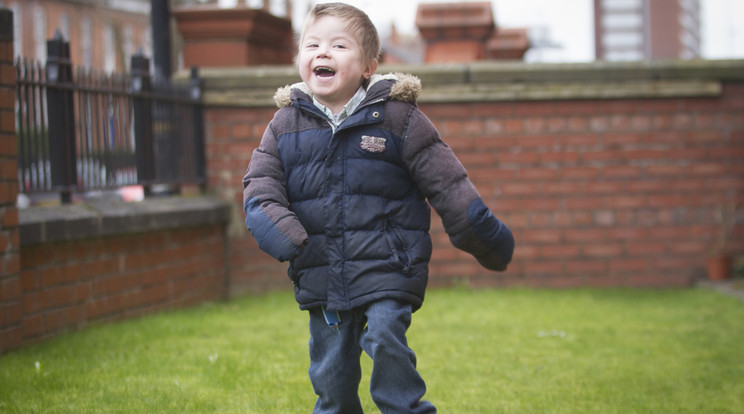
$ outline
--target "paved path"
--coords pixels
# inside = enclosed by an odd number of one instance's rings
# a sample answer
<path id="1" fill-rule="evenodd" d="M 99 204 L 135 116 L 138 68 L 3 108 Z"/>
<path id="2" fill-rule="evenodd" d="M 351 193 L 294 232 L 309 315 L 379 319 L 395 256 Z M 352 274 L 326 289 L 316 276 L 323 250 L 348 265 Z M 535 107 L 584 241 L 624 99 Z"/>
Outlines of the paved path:
<path id="1" fill-rule="evenodd" d="M 725 294 L 737 297 L 743 301 L 744 301 L 744 279 L 738 278 L 724 281 L 701 281 L 697 284 L 699 286 L 715 290 Z"/>

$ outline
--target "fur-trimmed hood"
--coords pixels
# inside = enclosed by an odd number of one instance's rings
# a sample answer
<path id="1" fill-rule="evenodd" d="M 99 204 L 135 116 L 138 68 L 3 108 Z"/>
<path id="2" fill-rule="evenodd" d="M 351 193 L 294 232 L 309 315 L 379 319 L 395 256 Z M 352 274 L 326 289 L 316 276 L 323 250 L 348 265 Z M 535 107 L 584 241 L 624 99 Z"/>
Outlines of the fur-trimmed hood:
<path id="1" fill-rule="evenodd" d="M 388 80 L 394 81 L 390 89 L 389 99 L 394 100 L 414 103 L 418 98 L 421 92 L 422 88 L 420 79 L 414 75 L 399 73 L 392 73 L 383 75 L 373 75 L 370 79 L 367 92 L 377 83 L 381 81 Z M 312 93 L 304 82 L 299 82 L 294 84 L 285 86 L 278 89 L 273 97 L 278 109 L 292 104 L 292 90 L 296 89 L 312 97 Z"/>

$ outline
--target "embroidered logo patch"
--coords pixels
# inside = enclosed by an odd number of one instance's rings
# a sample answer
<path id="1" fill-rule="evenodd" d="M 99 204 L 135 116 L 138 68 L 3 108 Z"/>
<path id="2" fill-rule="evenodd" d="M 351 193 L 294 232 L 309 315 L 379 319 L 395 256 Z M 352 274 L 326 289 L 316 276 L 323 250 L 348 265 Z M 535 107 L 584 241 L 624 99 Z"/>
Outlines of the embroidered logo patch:
<path id="1" fill-rule="evenodd" d="M 364 135 L 361 138 L 360 146 L 363 150 L 374 153 L 380 153 L 386 151 L 386 139 L 381 137 L 377 137 Z"/>

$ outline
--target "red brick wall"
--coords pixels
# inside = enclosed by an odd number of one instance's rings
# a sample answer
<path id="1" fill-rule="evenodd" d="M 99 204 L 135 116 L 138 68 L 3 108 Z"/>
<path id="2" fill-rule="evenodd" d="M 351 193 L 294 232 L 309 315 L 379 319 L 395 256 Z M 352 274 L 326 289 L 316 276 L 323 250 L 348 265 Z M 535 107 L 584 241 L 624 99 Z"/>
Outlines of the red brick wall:
<path id="1" fill-rule="evenodd" d="M 21 252 L 21 279 L 19 288 L 23 315 L 16 339 L 24 343 L 37 341 L 71 329 L 75 329 L 97 322 L 115 320 L 150 313 L 154 311 L 192 305 L 208 300 L 217 300 L 225 297 L 225 239 L 223 225 L 215 225 L 117 236 L 24 246 Z M 3 343 L 0 350 L 9 348 Z"/>
<path id="2" fill-rule="evenodd" d="M 16 347 L 20 342 L 18 336 L 20 327 L 21 313 L 19 268 L 20 264 L 20 248 L 18 222 L 18 213 L 15 203 L 18 191 L 17 178 L 17 152 L 14 111 L 15 105 L 15 70 L 13 64 L 12 15 L 9 11 L 0 9 L 0 67 L 0 350 L 6 344 Z"/>
<path id="3" fill-rule="evenodd" d="M 422 105 L 468 170 L 487 203 L 514 231 L 517 243 L 513 264 L 504 275 L 487 274 L 466 256 L 450 247 L 437 219 L 434 234 L 436 242 L 431 274 L 436 282 L 461 276 L 479 284 L 498 285 L 561 286 L 687 286 L 696 278 L 705 276 L 705 260 L 720 228 L 714 219 L 716 207 L 733 203 L 744 204 L 744 84 L 725 84 L 721 98 L 636 99 L 589 101 L 564 101 Z M 744 230 L 740 217 L 729 247 L 733 253 L 744 254 Z"/>
<path id="4" fill-rule="evenodd" d="M 465 282 L 477 286 L 684 286 L 705 275 L 705 259 L 721 228 L 715 220 L 716 208 L 738 203 L 737 221 L 728 248 L 735 256 L 744 256 L 744 230 L 742 212 L 744 205 L 744 83 L 741 78 L 713 86 L 705 80 L 692 86 L 697 92 L 675 92 L 676 82 L 655 84 L 658 73 L 648 74 L 648 88 L 667 87 L 679 97 L 665 98 L 639 87 L 608 80 L 609 90 L 599 85 L 593 99 L 577 99 L 572 96 L 587 93 L 582 80 L 566 82 L 565 88 L 548 98 L 473 100 L 451 92 L 441 95 L 437 84 L 444 75 L 433 69 L 434 76 L 424 75 L 424 92 L 435 91 L 419 103 L 461 160 L 490 208 L 513 229 L 518 244 L 509 271 L 500 274 L 484 271 L 473 258 L 451 246 L 438 217 L 434 216 L 432 235 L 435 243 L 430 276 L 433 285 Z M 229 90 L 236 107 L 212 106 L 207 112 L 209 185 L 235 206 L 232 229 L 231 278 L 233 289 L 243 290 L 274 285 L 289 287 L 285 264 L 274 263 L 269 256 L 259 251 L 242 223 L 240 178 L 275 108 L 243 97 L 253 95 Z M 503 90 L 513 86 L 517 92 L 531 90 L 531 81 L 506 81 Z M 617 79 L 637 77 L 639 68 L 617 68 Z M 603 78 L 604 67 L 583 67 L 589 77 Z M 560 79 L 572 76 L 558 71 L 533 76 Z M 492 74 L 477 72 L 480 78 L 507 76 L 497 71 Z M 604 97 L 609 93 L 639 96 L 613 99 Z M 533 67 L 515 68 L 516 77 Z M 544 94 L 538 82 L 534 90 Z M 577 90 L 566 95 L 568 86 Z M 207 93 L 220 94 L 215 88 Z"/>
<path id="5" fill-rule="evenodd" d="M 245 291 L 261 291 L 290 282 L 286 277 L 286 265 L 278 263 L 269 256 L 258 249 L 257 245 L 244 226 L 244 216 L 242 212 L 242 190 L 241 181 L 253 150 L 258 144 L 265 128 L 271 119 L 276 109 L 269 107 L 248 110 L 224 108 L 205 111 L 207 178 L 209 188 L 217 192 L 222 199 L 231 201 L 233 208 L 233 214 L 230 232 L 232 236 L 230 244 L 230 259 L 231 294 L 239 294 Z"/>

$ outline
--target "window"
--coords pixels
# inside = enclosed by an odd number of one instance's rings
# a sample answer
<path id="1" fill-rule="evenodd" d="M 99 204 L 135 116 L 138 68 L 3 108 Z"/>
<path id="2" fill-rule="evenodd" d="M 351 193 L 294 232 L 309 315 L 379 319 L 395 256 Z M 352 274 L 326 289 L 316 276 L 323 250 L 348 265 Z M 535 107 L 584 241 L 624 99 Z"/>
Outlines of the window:
<path id="1" fill-rule="evenodd" d="M 127 71 L 130 69 L 131 57 L 135 52 L 134 47 L 134 30 L 131 25 L 125 25 L 123 32 L 123 46 L 124 64 Z"/>
<path id="2" fill-rule="evenodd" d="M 116 64 L 114 34 L 114 29 L 111 23 L 107 23 L 104 29 L 102 47 L 103 45 L 103 55 L 104 57 L 103 68 L 106 73 L 113 73 L 116 69 Z"/>
<path id="3" fill-rule="evenodd" d="M 602 0 L 602 8 L 606 10 L 619 10 L 640 9 L 642 5 L 642 0 Z"/>
<path id="4" fill-rule="evenodd" d="M 637 50 L 625 50 L 621 51 L 611 51 L 605 54 L 605 60 L 610 61 L 633 61 L 642 60 L 644 56 L 641 52 Z"/>
<path id="5" fill-rule="evenodd" d="M 23 44 L 22 9 L 19 3 L 11 3 L 10 8 L 13 13 L 13 24 L 14 54 L 14 58 L 17 58 L 23 55 Z"/>
<path id="6" fill-rule="evenodd" d="M 602 37 L 602 44 L 608 49 L 623 49 L 636 48 L 640 50 L 643 43 L 643 39 L 641 34 L 637 32 L 617 32 L 613 33 L 605 33 Z"/>
<path id="7" fill-rule="evenodd" d="M 46 40 L 46 13 L 43 7 L 39 5 L 35 5 L 33 13 L 33 20 L 34 28 L 33 26 L 34 46 L 36 59 L 40 61 L 45 61 L 47 56 Z"/>
<path id="8" fill-rule="evenodd" d="M 611 14 L 605 14 L 602 18 L 602 25 L 606 30 L 619 29 L 639 29 L 642 27 L 643 19 L 639 13 L 615 13 Z"/>
<path id="9" fill-rule="evenodd" d="M 92 28 L 91 19 L 87 16 L 82 18 L 81 25 L 81 35 L 82 63 L 83 67 L 90 69 L 93 65 L 93 57 L 92 34 Z"/>
<path id="10" fill-rule="evenodd" d="M 59 30 L 60 30 L 64 38 L 69 43 L 71 39 L 70 34 L 70 30 L 69 17 L 66 12 L 62 12 L 60 16 L 59 26 Z"/>

